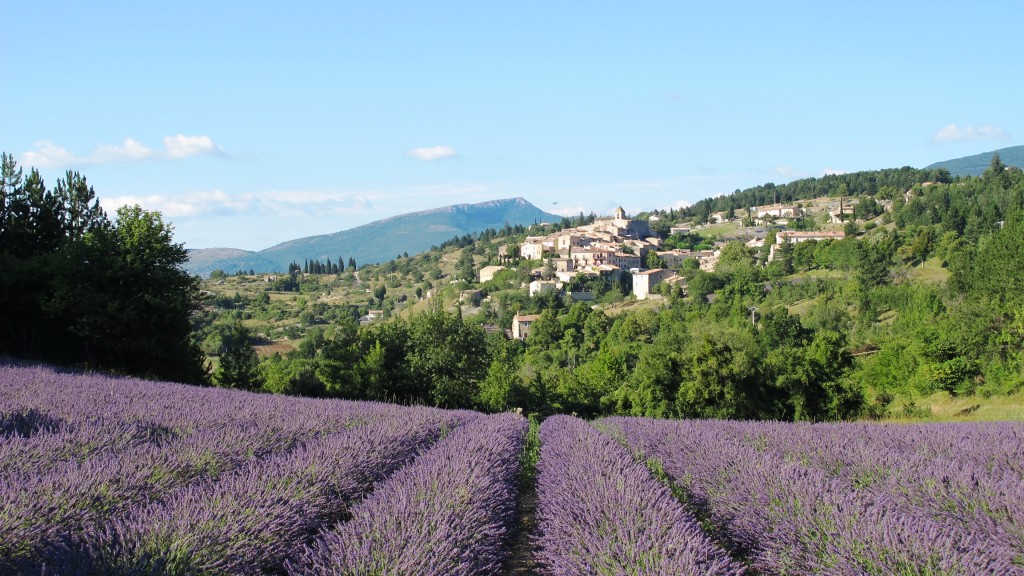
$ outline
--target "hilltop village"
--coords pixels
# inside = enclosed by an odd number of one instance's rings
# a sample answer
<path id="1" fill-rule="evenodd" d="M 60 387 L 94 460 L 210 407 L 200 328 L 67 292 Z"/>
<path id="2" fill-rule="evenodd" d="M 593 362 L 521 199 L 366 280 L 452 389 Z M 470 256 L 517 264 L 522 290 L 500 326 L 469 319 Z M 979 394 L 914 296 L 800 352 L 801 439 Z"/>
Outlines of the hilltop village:
<path id="1" fill-rule="evenodd" d="M 723 224 L 732 221 L 745 221 L 753 226 L 738 226 L 735 233 L 715 243 L 711 249 L 701 250 L 667 248 L 652 229 L 651 224 L 660 218 L 652 214 L 647 221 L 629 218 L 620 206 L 612 217 L 598 218 L 590 224 L 564 229 L 545 235 L 527 236 L 518 247 L 518 254 L 510 255 L 506 247 L 499 248 L 499 257 L 505 259 L 517 256 L 522 259 L 542 261 L 546 264 L 534 271 L 535 280 L 528 285 L 531 296 L 548 291 L 559 291 L 572 282 L 584 277 L 618 280 L 628 271 L 632 279 L 632 294 L 639 300 L 657 296 L 655 288 L 662 284 L 685 289 L 687 280 L 677 272 L 687 267 L 687 261 L 692 261 L 691 268 L 714 272 L 723 247 L 728 241 L 742 241 L 749 248 L 763 248 L 772 228 L 776 230 L 768 261 L 774 258 L 775 247 L 784 243 L 797 243 L 810 240 L 841 240 L 847 235 L 841 230 L 811 231 L 785 230 L 789 218 L 798 218 L 810 213 L 801 206 L 776 204 L 751 208 L 746 218 L 721 212 L 714 214 L 711 224 Z M 839 223 L 844 217 L 852 221 L 853 205 L 829 211 L 830 222 Z M 487 282 L 507 267 L 493 264 L 480 269 L 479 282 Z M 700 231 L 703 227 L 674 227 L 669 228 L 670 235 L 682 235 Z M 590 300 L 589 292 L 569 292 L 574 300 Z"/>

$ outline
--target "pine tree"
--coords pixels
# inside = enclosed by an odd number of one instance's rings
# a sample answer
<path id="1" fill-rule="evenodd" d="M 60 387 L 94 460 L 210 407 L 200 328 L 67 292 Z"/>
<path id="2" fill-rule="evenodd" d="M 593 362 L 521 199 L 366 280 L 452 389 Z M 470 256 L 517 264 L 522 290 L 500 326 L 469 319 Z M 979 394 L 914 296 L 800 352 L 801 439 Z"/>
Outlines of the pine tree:
<path id="1" fill-rule="evenodd" d="M 250 342 L 250 332 L 239 320 L 232 324 L 228 333 L 223 338 L 223 345 L 219 356 L 220 364 L 214 375 L 214 382 L 220 387 L 250 390 L 255 390 L 262 387 L 262 379 L 259 369 L 259 361 L 257 355 Z"/>

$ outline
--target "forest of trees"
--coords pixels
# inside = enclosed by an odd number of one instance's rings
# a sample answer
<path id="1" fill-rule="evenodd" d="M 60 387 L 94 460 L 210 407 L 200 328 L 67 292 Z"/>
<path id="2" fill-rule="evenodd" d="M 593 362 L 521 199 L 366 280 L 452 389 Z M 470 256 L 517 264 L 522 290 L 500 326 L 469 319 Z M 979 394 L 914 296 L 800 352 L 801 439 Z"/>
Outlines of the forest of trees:
<path id="1" fill-rule="evenodd" d="M 49 189 L 35 168 L 26 175 L 9 154 L 3 154 L 0 168 L 0 354 L 31 359 L 191 383 L 205 383 L 208 377 L 203 355 L 193 337 L 193 314 L 200 305 L 199 280 L 181 270 L 188 252 L 172 240 L 172 228 L 156 213 L 143 210 L 137 206 L 120 208 L 112 221 L 100 207 L 93 189 L 79 173 L 70 171 Z"/>

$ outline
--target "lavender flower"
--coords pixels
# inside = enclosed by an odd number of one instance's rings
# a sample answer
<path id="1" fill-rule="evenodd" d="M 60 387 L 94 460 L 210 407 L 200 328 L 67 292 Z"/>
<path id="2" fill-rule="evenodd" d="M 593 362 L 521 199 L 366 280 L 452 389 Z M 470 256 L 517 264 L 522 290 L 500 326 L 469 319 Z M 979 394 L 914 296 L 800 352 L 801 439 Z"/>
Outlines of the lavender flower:
<path id="1" fill-rule="evenodd" d="M 505 555 L 504 543 L 514 518 L 519 460 L 528 426 L 525 419 L 509 414 L 481 418 L 456 431 L 379 487 L 368 499 L 352 510 L 352 518 L 326 532 L 295 561 L 289 564 L 290 574 L 360 574 L 442 576 L 493 574 L 499 570 Z"/>
<path id="2" fill-rule="evenodd" d="M 612 574 L 675 575 L 723 575 L 744 573 L 744 569 L 704 535 L 697 521 L 650 472 L 619 444 L 601 434 L 580 419 L 565 416 L 552 416 L 540 428 L 541 450 L 537 482 L 539 495 L 537 558 L 547 574 L 568 575 Z"/>

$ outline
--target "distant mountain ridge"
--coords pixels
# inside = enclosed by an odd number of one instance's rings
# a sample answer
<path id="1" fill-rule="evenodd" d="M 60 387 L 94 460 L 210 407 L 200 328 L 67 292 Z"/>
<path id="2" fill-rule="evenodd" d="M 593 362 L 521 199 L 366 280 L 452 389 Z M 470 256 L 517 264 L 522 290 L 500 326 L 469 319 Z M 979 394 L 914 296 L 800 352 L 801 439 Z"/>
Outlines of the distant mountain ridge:
<path id="1" fill-rule="evenodd" d="M 924 169 L 946 168 L 954 176 L 980 176 L 989 167 L 993 154 L 998 153 L 1002 162 L 1008 166 L 1024 168 L 1024 144 L 965 157 L 933 163 Z"/>
<path id="2" fill-rule="evenodd" d="M 258 273 L 286 271 L 290 262 L 303 262 L 307 259 L 335 262 L 342 257 L 347 265 L 348 258 L 354 258 L 358 264 L 375 263 L 389 260 L 402 253 L 417 254 L 456 236 L 478 233 L 489 228 L 499 229 L 506 223 L 512 225 L 559 221 L 561 217 L 543 211 L 521 197 L 471 204 L 459 204 L 394 216 L 331 234 L 312 236 L 288 241 L 260 251 L 248 251 L 230 248 L 215 248 L 191 250 L 189 262 L 184 267 L 191 273 L 206 276 L 217 268 L 229 273 L 239 270 L 252 270 Z"/>

